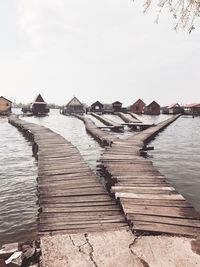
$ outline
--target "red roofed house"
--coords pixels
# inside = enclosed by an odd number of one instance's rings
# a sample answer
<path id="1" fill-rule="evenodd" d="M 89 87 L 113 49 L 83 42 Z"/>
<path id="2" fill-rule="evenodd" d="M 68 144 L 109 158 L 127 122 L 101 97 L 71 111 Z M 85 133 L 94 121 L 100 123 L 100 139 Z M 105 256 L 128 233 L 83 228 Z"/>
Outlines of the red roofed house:
<path id="1" fill-rule="evenodd" d="M 151 102 L 148 106 L 146 106 L 145 110 L 145 114 L 150 115 L 160 115 L 160 105 L 156 102 L 155 101 Z"/>
<path id="2" fill-rule="evenodd" d="M 183 108 L 177 103 L 174 103 L 176 104 L 173 104 L 167 107 L 168 113 L 169 114 L 178 114 L 183 112 Z"/>
<path id="3" fill-rule="evenodd" d="M 200 103 L 193 103 L 191 104 L 185 105 L 184 108 L 184 114 L 193 115 L 200 115 Z"/>
<path id="4" fill-rule="evenodd" d="M 130 111 L 137 114 L 141 114 L 144 113 L 145 107 L 145 103 L 140 99 L 138 99 L 132 106 L 131 104 Z"/>

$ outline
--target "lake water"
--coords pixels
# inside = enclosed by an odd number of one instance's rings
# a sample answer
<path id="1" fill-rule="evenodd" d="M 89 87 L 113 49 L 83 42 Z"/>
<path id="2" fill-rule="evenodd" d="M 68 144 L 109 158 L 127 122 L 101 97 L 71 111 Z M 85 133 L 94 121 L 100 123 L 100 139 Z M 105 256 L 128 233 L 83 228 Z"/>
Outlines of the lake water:
<path id="1" fill-rule="evenodd" d="M 16 128 L 8 124 L 7 118 L 0 118 L 0 217 L 0 244 L 22 240 L 29 238 L 35 235 L 37 212 L 36 182 L 37 172 L 37 163 L 32 156 L 32 152 L 30 144 Z M 192 118 L 184 118 L 182 117 L 169 126 L 166 130 L 159 134 L 151 144 L 156 149 L 150 153 L 155 166 L 170 180 L 171 184 L 191 202 L 196 209 L 200 212 L 200 196 L 199 192 L 200 188 L 200 137 L 199 133 L 200 125 L 200 117 Z M 62 135 L 78 148 L 83 157 L 95 173 L 98 160 L 103 150 L 86 132 L 84 124 L 76 118 L 60 115 L 58 110 L 52 110 L 49 116 L 43 117 L 24 117 L 25 120 L 43 125 Z M 162 115 L 153 117 L 147 116 L 143 117 L 146 121 L 150 121 L 156 123 L 167 117 Z M 122 139 L 133 134 L 126 130 L 126 134 L 118 134 Z M 19 109 L 14 111 L 18 113 Z"/>

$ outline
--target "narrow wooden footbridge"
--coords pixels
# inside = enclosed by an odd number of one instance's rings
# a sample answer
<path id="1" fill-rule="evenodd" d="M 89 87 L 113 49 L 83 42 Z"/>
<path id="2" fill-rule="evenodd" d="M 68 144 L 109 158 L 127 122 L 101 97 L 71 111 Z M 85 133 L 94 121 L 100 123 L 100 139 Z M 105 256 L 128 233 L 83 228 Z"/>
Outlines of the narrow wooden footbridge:
<path id="1" fill-rule="evenodd" d="M 115 198 L 119 199 L 127 219 L 131 225 L 133 230 L 139 233 L 149 232 L 158 233 L 164 233 L 182 235 L 195 236 L 200 234 L 200 216 L 190 204 L 186 201 L 184 197 L 180 194 L 170 185 L 165 176 L 160 173 L 153 165 L 152 161 L 141 156 L 141 151 L 145 150 L 147 145 L 156 135 L 179 117 L 179 114 L 153 127 L 151 127 L 137 134 L 130 138 L 123 140 L 113 138 L 111 143 L 111 135 L 107 136 L 109 138 L 110 146 L 106 148 L 101 160 L 100 170 L 102 175 L 106 178 L 110 188 L 110 192 L 114 194 Z M 90 125 L 85 122 L 88 132 L 90 132 Z"/>
<path id="2" fill-rule="evenodd" d="M 97 127 L 93 121 L 89 118 L 88 117 L 76 114 L 74 114 L 74 116 L 83 121 L 85 125 L 86 129 L 87 132 L 103 147 L 107 146 L 111 146 L 114 141 L 120 140 L 119 138 L 115 136 L 111 133 L 107 131 L 103 131 Z"/>
<path id="3" fill-rule="evenodd" d="M 142 121 L 141 122 L 141 118 L 140 120 L 137 115 L 135 115 L 132 113 L 131 112 L 127 113 L 117 112 L 116 115 L 117 115 L 124 121 L 123 125 L 126 125 L 134 129 L 140 128 L 138 129 L 143 130 L 144 130 L 150 127 L 150 126 L 154 126 L 154 124 L 150 123 L 146 123 Z"/>
<path id="4" fill-rule="evenodd" d="M 106 128 L 106 126 L 110 128 L 113 131 L 118 131 L 116 132 L 123 130 L 123 125 L 115 122 L 109 119 L 99 115 L 95 113 L 91 113 L 92 116 L 96 118 L 96 119 L 100 121 L 106 125 L 105 127 L 99 127 L 102 128 Z"/>
<path id="5" fill-rule="evenodd" d="M 33 153 L 37 154 L 38 162 L 38 190 L 39 206 L 38 225 L 39 235 L 62 233 L 73 233 L 109 230 L 118 229 L 126 229 L 128 225 L 121 209 L 114 199 L 111 198 L 106 190 L 100 182 L 97 176 L 95 175 L 84 161 L 79 152 L 73 145 L 64 138 L 58 134 L 45 127 L 24 121 L 17 118 L 17 116 L 11 116 L 9 122 L 20 130 L 29 140 L 33 142 Z"/>
<path id="6" fill-rule="evenodd" d="M 107 178 L 111 185 L 111 192 L 116 195 L 114 197 L 119 198 L 125 214 L 128 220 L 132 225 L 132 230 L 140 232 L 152 232 L 188 235 L 198 235 L 200 232 L 200 216 L 190 204 L 186 201 L 184 197 L 180 194 L 170 185 L 165 176 L 160 173 L 153 165 L 151 161 L 140 156 L 140 152 L 153 137 L 179 117 L 175 116 L 163 122 L 154 127 L 151 127 L 128 139 L 115 142 L 113 142 L 112 147 L 108 148 L 102 157 L 101 162 L 102 171 Z"/>

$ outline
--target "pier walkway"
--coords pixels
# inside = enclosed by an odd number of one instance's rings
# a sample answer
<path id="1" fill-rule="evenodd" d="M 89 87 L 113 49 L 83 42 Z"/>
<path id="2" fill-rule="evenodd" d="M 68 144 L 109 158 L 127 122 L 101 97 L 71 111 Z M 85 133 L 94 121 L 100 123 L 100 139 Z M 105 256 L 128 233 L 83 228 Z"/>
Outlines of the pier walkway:
<path id="1" fill-rule="evenodd" d="M 110 191 L 114 194 L 116 198 L 119 198 L 128 221 L 131 222 L 133 230 L 139 232 L 167 233 L 194 236 L 200 234 L 200 216 L 189 203 L 185 200 L 183 196 L 176 191 L 159 171 L 155 169 L 151 161 L 140 156 L 140 152 L 144 147 L 157 133 L 161 131 L 176 119 L 179 117 L 175 116 L 153 127 L 151 127 L 126 140 L 122 140 L 113 142 L 112 147 L 107 148 L 101 159 L 102 165 L 101 164 L 102 171 L 111 185 Z"/>
<path id="2" fill-rule="evenodd" d="M 104 136 L 105 140 L 109 137 L 110 146 L 106 148 L 105 152 L 101 159 L 101 172 L 106 178 L 111 191 L 115 196 L 115 198 L 119 199 L 127 219 L 132 225 L 132 230 L 139 232 L 165 233 L 183 235 L 193 236 L 200 233 L 200 216 L 190 204 L 186 201 L 184 197 L 180 194 L 170 185 L 165 176 L 160 173 L 153 165 L 152 161 L 141 157 L 141 152 L 152 139 L 161 131 L 177 119 L 180 115 L 176 115 L 167 120 L 145 130 L 125 140 L 117 139 L 112 135 Z M 87 131 L 90 132 L 90 125 L 86 123 Z"/>
<path id="3" fill-rule="evenodd" d="M 126 123 L 142 123 L 142 121 L 137 119 L 138 118 L 135 118 L 129 114 L 127 113 L 117 112 L 116 115 L 117 115 Z"/>
<path id="4" fill-rule="evenodd" d="M 65 138 L 45 127 L 24 121 L 19 119 L 15 116 L 9 118 L 10 123 L 18 128 L 27 137 L 34 143 L 33 151 L 38 156 L 38 190 L 39 206 L 38 225 L 39 235 L 53 234 L 58 233 L 85 233 L 95 231 L 121 230 L 125 230 L 128 226 L 122 211 L 116 201 L 111 198 L 106 190 L 100 182 L 98 178 L 91 170 L 81 156 L 78 150 L 69 142 Z"/>
<path id="5" fill-rule="evenodd" d="M 106 125 L 107 127 L 99 127 L 102 128 L 107 128 L 109 127 L 112 131 L 122 131 L 123 129 L 123 125 L 118 123 L 106 118 L 95 113 L 91 113 L 92 117 L 93 116 L 100 121 Z"/>
<path id="6" fill-rule="evenodd" d="M 104 131 L 98 128 L 93 121 L 89 118 L 88 117 L 76 114 L 72 114 L 76 117 L 84 122 L 86 129 L 87 132 L 103 147 L 107 146 L 111 146 L 111 144 L 115 141 L 120 140 L 119 138 L 115 136 L 110 132 L 108 131 Z"/>
<path id="7" fill-rule="evenodd" d="M 126 125 L 135 130 L 137 130 L 139 127 L 140 132 L 142 130 L 144 130 L 150 127 L 150 126 L 154 126 L 154 124 L 141 121 L 141 120 L 136 117 L 138 115 L 134 116 L 133 112 L 132 114 L 129 113 L 125 114 L 127 113 L 118 112 L 117 115 L 125 122 L 121 125 Z"/>

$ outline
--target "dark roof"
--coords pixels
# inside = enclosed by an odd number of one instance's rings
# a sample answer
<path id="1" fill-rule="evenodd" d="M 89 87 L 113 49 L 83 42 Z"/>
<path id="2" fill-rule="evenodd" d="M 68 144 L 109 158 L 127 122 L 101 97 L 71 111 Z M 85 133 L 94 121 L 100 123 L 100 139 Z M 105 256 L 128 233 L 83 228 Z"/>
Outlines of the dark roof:
<path id="1" fill-rule="evenodd" d="M 160 107 L 160 106 L 156 101 L 152 101 L 147 107 L 148 107 L 152 105 L 156 105 Z"/>
<path id="2" fill-rule="evenodd" d="M 11 103 L 13 102 L 11 101 L 6 98 L 2 96 L 0 96 L 0 98 L 2 98 Z"/>
<path id="3" fill-rule="evenodd" d="M 97 101 L 95 102 L 94 102 L 91 106 L 99 105 L 103 107 L 103 104 L 101 102 Z"/>
<path id="4" fill-rule="evenodd" d="M 39 94 L 36 98 L 34 102 L 45 102 L 41 95 Z"/>
<path id="5" fill-rule="evenodd" d="M 145 106 L 145 102 L 140 99 L 139 99 L 134 103 L 133 102 L 132 106 L 138 103 L 138 102 L 142 102 Z"/>
<path id="6" fill-rule="evenodd" d="M 112 105 L 115 104 L 123 104 L 121 102 L 117 101 L 116 101 L 112 103 Z"/>

